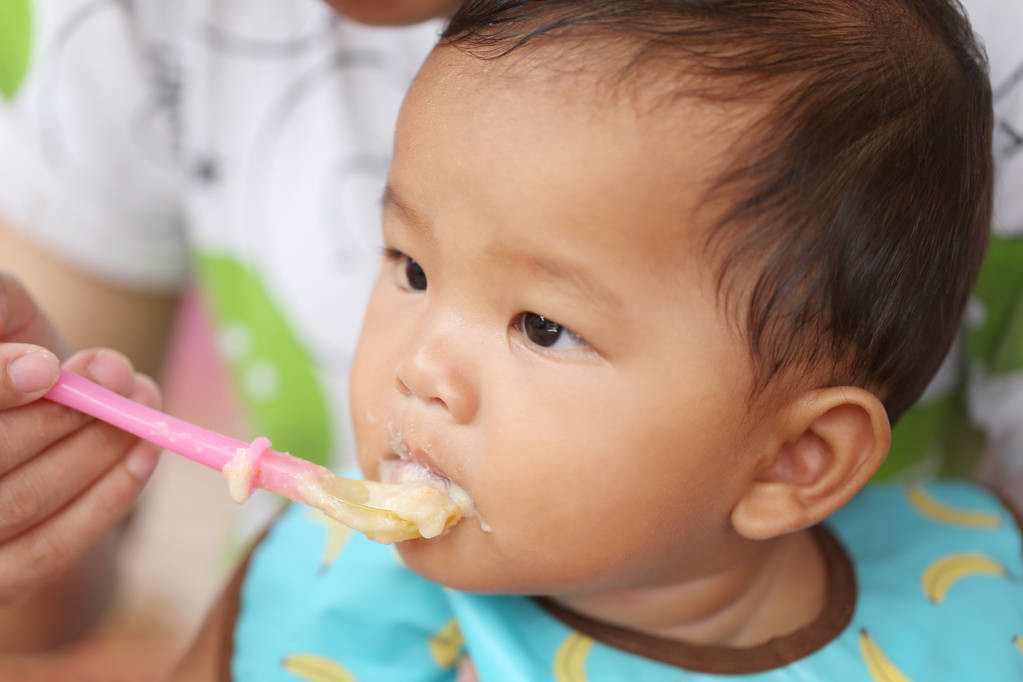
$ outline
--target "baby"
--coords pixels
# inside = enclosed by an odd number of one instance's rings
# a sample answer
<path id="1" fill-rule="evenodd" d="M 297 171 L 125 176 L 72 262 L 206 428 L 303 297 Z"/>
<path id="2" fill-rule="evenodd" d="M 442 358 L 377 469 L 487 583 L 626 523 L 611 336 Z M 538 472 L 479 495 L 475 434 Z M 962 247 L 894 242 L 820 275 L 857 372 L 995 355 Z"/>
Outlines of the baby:
<path id="1" fill-rule="evenodd" d="M 758 680 L 1023 680 L 1023 599 L 1019 533 L 1008 511 L 983 491 L 966 484 L 862 488 L 886 457 L 891 423 L 918 398 L 950 346 L 984 251 L 991 205 L 991 99 L 983 59 L 957 6 L 949 0 L 503 2 L 471 1 L 457 13 L 405 98 L 383 208 L 384 262 L 369 304 L 350 382 L 359 465 L 370 480 L 407 467 L 465 489 L 478 512 L 438 538 L 380 546 L 294 506 L 275 524 L 237 575 L 178 676 L 246 680 L 451 680 L 458 672 L 485 680 L 708 680 L 724 674 Z"/>

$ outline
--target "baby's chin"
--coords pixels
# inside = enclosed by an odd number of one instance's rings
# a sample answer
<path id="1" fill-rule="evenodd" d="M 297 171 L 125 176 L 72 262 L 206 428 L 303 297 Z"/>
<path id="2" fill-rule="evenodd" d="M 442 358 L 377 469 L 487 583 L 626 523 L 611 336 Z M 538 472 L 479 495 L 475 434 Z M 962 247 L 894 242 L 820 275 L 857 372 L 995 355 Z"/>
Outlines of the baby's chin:
<path id="1" fill-rule="evenodd" d="M 423 578 L 448 588 L 465 592 L 514 594 L 527 592 L 518 589 L 520 585 L 496 565 L 491 550 L 487 547 L 483 532 L 470 526 L 477 521 L 467 517 L 443 535 L 428 539 L 417 539 L 399 542 L 395 546 L 407 568 Z"/>
<path id="2" fill-rule="evenodd" d="M 523 595 L 551 595 L 559 593 L 562 586 L 551 580 L 554 576 L 548 571 L 537 571 L 534 563 L 528 560 L 513 561 L 497 552 L 491 542 L 492 535 L 470 526 L 476 522 L 470 518 L 463 521 L 443 535 L 435 538 L 404 541 L 394 545 L 407 568 L 423 578 L 447 588 L 469 593 Z"/>

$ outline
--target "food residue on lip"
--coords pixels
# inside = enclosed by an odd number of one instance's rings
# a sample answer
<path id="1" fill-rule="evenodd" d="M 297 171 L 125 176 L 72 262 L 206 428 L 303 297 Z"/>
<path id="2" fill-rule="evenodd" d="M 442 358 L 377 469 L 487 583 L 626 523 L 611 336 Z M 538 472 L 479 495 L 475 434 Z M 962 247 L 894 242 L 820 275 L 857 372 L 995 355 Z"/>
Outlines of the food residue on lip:
<path id="1" fill-rule="evenodd" d="M 379 475 L 382 481 L 394 483 L 406 483 L 414 481 L 426 481 L 441 485 L 464 510 L 464 516 L 475 516 L 482 531 L 489 533 L 493 531 L 481 516 L 473 501 L 466 491 L 443 474 L 434 470 L 429 454 L 430 446 L 428 441 L 422 448 L 413 448 L 406 438 L 408 432 L 393 421 L 388 421 L 387 432 L 391 452 L 398 456 L 398 460 L 386 459 L 380 463 Z"/>
<path id="2" fill-rule="evenodd" d="M 239 504 L 244 503 L 251 495 L 254 480 L 256 476 L 258 461 L 261 455 L 270 447 L 271 443 L 266 437 L 256 438 L 247 448 L 238 448 L 234 456 L 224 467 L 222 471 L 227 481 L 229 493 L 233 500 Z"/>
<path id="3" fill-rule="evenodd" d="M 476 515 L 474 502 L 465 490 L 448 479 L 426 468 L 418 463 L 405 460 L 386 460 L 380 463 L 379 472 L 382 482 L 376 489 L 374 501 L 378 501 L 384 506 L 402 514 L 414 500 L 415 495 L 427 496 L 427 500 L 438 495 L 457 510 L 457 518 Z M 439 516 L 426 513 L 415 519 L 422 532 L 423 537 L 429 538 L 438 535 L 453 524 L 445 524 Z M 409 499 L 403 499 L 407 494 Z M 409 493 L 402 493 L 403 489 Z"/>

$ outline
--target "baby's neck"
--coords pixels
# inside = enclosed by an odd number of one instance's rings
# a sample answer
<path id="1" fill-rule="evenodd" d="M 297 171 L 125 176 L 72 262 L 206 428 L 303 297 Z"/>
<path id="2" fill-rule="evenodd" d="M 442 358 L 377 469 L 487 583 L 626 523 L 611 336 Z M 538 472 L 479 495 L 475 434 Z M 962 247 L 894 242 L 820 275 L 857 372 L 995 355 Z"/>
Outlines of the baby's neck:
<path id="1" fill-rule="evenodd" d="M 809 531 L 800 532 L 768 541 L 744 558 L 713 574 L 692 581 L 661 586 L 553 598 L 556 602 L 580 614 L 602 622 L 664 638 L 700 645 L 751 647 L 792 632 L 812 622 L 823 611 L 827 586 L 827 577 L 819 547 Z"/>

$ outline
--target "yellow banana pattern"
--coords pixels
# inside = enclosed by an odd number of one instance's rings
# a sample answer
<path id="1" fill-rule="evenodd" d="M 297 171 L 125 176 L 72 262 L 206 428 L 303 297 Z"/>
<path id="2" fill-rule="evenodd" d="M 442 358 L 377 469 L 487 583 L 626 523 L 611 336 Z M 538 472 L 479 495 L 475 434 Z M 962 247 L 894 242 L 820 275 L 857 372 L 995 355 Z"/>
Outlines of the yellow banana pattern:
<path id="1" fill-rule="evenodd" d="M 1015 635 L 1013 638 L 1013 643 L 1017 648 L 1022 655 L 1023 653 L 1023 636 Z"/>
<path id="2" fill-rule="evenodd" d="M 308 682 L 357 682 L 356 678 L 345 668 L 336 662 L 328 658 L 310 654 L 293 654 L 284 658 L 281 664 L 284 670 Z"/>
<path id="3" fill-rule="evenodd" d="M 326 534 L 326 541 L 318 572 L 322 573 L 329 569 L 347 544 L 351 532 L 349 528 L 325 515 L 321 510 L 311 509 L 306 514 L 306 518 L 323 526 Z"/>
<path id="4" fill-rule="evenodd" d="M 872 677 L 875 682 L 913 682 L 902 673 L 887 656 L 865 629 L 861 629 L 859 635 L 859 644 L 862 657 Z"/>
<path id="5" fill-rule="evenodd" d="M 593 639 L 574 631 L 560 645 L 555 656 L 553 664 L 554 675 L 557 682 L 588 682 L 585 670 L 585 663 L 593 644 Z"/>
<path id="6" fill-rule="evenodd" d="M 464 641 L 462 634 L 455 619 L 453 618 L 430 638 L 428 644 L 431 657 L 438 666 L 443 669 L 451 669 L 457 664 L 461 657 Z"/>
<path id="7" fill-rule="evenodd" d="M 932 603 L 937 604 L 942 602 L 951 586 L 960 579 L 972 575 L 991 575 L 1000 577 L 1005 575 L 1005 569 L 1000 563 L 985 555 L 972 553 L 963 553 L 950 555 L 937 560 L 930 564 L 922 575 L 921 582 L 924 593 Z"/>
<path id="8" fill-rule="evenodd" d="M 1002 520 L 997 514 L 960 508 L 941 501 L 929 494 L 921 483 L 911 483 L 906 486 L 906 496 L 910 505 L 926 518 L 939 523 L 956 526 L 978 529 L 996 529 L 1000 527 Z"/>

